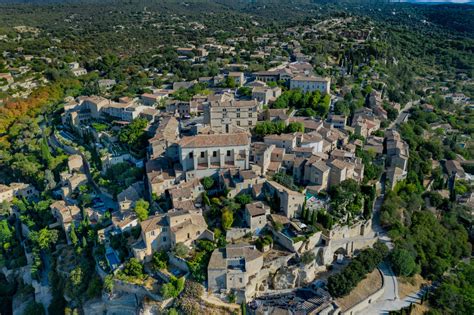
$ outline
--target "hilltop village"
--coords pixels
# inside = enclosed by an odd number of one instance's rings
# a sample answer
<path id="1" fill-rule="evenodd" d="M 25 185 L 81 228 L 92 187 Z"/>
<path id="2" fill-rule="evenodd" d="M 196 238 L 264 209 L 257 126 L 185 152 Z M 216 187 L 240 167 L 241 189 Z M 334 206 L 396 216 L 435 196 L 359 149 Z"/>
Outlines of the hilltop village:
<path id="1" fill-rule="evenodd" d="M 12 301 L 16 314 L 25 314 L 39 304 L 55 315 L 55 307 L 66 307 L 73 314 L 247 314 L 376 314 L 391 300 L 390 308 L 411 307 L 412 301 L 398 294 L 397 277 L 421 274 L 427 279 L 443 273 L 455 261 L 470 254 L 467 230 L 472 234 L 473 179 L 472 142 L 467 130 L 472 111 L 472 99 L 462 92 L 473 80 L 458 73 L 455 87 L 430 77 L 411 78 L 424 93 L 410 98 L 401 86 L 394 87 L 384 66 L 397 60 L 375 54 L 363 58 L 352 54 L 322 58 L 309 46 L 308 41 L 329 38 L 364 50 L 378 40 L 377 26 L 354 17 L 340 17 L 302 26 L 285 28 L 281 34 L 262 30 L 257 35 L 217 36 L 181 45 L 162 45 L 153 63 L 140 71 L 137 77 L 111 76 L 113 64 L 120 62 L 109 55 L 92 60 L 68 56 L 64 59 L 23 49 L 5 50 L 0 61 L 0 88 L 3 94 L 22 99 L 42 96 L 35 92 L 56 83 L 68 92 L 46 102 L 55 105 L 35 118 L 14 121 L 15 114 L 1 116 L 10 127 L 0 128 L 11 147 L 1 143 L 5 182 L 0 185 L 1 224 L 0 229 L 1 263 L 6 279 L 20 278 L 21 285 Z M 430 264 L 428 256 L 399 239 L 410 234 L 402 226 L 430 224 L 445 233 L 433 214 L 441 216 L 441 209 L 457 211 L 466 229 L 454 224 L 457 240 L 447 238 L 448 246 L 459 248 L 452 258 Z M 175 15 L 167 30 L 176 33 L 185 26 L 198 32 L 206 28 L 200 21 L 185 22 Z M 24 26 L 15 28 L 16 41 L 38 37 L 42 30 Z M 145 9 L 141 14 L 149 22 L 154 16 Z M 42 69 L 57 64 L 62 73 Z M 29 132 L 19 137 L 14 128 L 24 128 Z M 21 113 L 23 104 L 19 102 L 11 113 Z M 417 212 L 431 212 L 429 218 L 419 218 Z M 27 150 L 34 150 L 39 158 L 30 158 Z M 449 115 L 456 111 L 457 118 L 466 115 L 467 122 Z M 183 69 L 196 69 L 194 73 L 177 73 Z M 7 43 L 14 38 L 6 35 L 0 39 Z M 7 96 L 1 102 L 10 107 Z M 86 87 L 79 90 L 77 81 Z"/>

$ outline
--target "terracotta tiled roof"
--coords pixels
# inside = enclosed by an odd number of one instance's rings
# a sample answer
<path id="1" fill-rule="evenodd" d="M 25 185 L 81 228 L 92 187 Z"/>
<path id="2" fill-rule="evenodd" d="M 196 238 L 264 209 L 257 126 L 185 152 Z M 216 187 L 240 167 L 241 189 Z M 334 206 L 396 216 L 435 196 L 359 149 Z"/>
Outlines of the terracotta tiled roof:
<path id="1" fill-rule="evenodd" d="M 244 146 L 249 145 L 250 141 L 248 134 L 244 133 L 237 133 L 235 134 L 225 134 L 203 135 L 198 135 L 190 137 L 186 137 L 182 139 L 179 143 L 181 147 L 186 148 L 216 147 L 235 146 Z"/>

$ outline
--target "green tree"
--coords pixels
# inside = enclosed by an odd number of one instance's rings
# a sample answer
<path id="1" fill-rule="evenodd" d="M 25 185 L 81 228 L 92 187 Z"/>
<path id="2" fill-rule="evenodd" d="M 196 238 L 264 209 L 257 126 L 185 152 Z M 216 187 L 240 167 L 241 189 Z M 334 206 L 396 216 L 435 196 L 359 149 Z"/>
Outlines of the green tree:
<path id="1" fill-rule="evenodd" d="M 119 133 L 119 140 L 123 143 L 127 144 L 131 147 L 141 143 L 143 143 L 143 141 L 146 136 L 145 128 L 147 127 L 148 123 L 147 119 L 140 118 L 136 118 L 138 119 L 133 120 L 130 124 L 122 128 Z"/>
<path id="2" fill-rule="evenodd" d="M 227 75 L 225 82 L 225 86 L 229 88 L 235 88 L 236 86 L 236 82 L 234 77 L 228 76 Z"/>
<path id="3" fill-rule="evenodd" d="M 139 220 L 142 221 L 146 220 L 148 217 L 149 203 L 146 201 L 142 199 L 137 200 L 134 207 L 134 210 Z"/>
<path id="4" fill-rule="evenodd" d="M 127 276 L 138 277 L 142 277 L 144 273 L 143 274 L 144 269 L 142 264 L 135 258 L 130 258 L 130 259 L 125 265 L 123 271 Z"/>
<path id="5" fill-rule="evenodd" d="M 177 278 L 173 276 L 171 276 L 169 282 L 165 284 L 161 287 L 161 293 L 163 297 L 168 298 L 175 298 L 184 290 L 185 286 L 185 278 L 183 277 Z"/>
<path id="6" fill-rule="evenodd" d="M 183 258 L 187 256 L 189 252 L 189 248 L 183 243 L 177 243 L 174 249 L 173 250 L 175 254 L 179 257 Z"/>
<path id="7" fill-rule="evenodd" d="M 300 122 L 290 122 L 286 128 L 286 132 L 289 133 L 300 132 L 304 132 L 304 124 Z"/>
<path id="8" fill-rule="evenodd" d="M 224 208 L 222 212 L 222 214 L 221 223 L 224 230 L 229 230 L 232 226 L 234 220 L 234 216 L 232 211 L 226 208 Z"/>
<path id="9" fill-rule="evenodd" d="M 113 277 L 112 275 L 108 275 L 104 278 L 104 282 L 103 287 L 106 292 L 112 292 L 113 288 Z"/>
<path id="10" fill-rule="evenodd" d="M 313 210 L 311 215 L 311 219 L 310 223 L 314 226 L 316 225 L 317 221 L 317 212 L 319 211 Z"/>
<path id="11" fill-rule="evenodd" d="M 154 253 L 153 254 L 152 261 L 152 265 L 155 270 L 163 270 L 167 268 L 168 264 L 169 258 L 166 252 L 167 251 L 162 250 Z"/>
<path id="12" fill-rule="evenodd" d="M 417 272 L 418 268 L 413 255 L 407 250 L 396 246 L 394 250 L 390 253 L 390 260 L 392 267 L 393 271 L 398 275 L 405 276 L 412 276 Z"/>
<path id="13" fill-rule="evenodd" d="M 436 288 L 430 299 L 430 306 L 440 314 L 474 314 L 474 264 L 471 260 L 468 264 L 462 263 L 452 272 L 448 275 L 444 277 L 439 287 Z"/>
<path id="14" fill-rule="evenodd" d="M 86 293 L 88 299 L 93 299 L 91 298 L 99 297 L 101 293 L 103 288 L 103 284 L 99 276 L 98 275 L 94 275 L 92 279 L 89 282 Z"/>
<path id="15" fill-rule="evenodd" d="M 73 224 L 71 225 L 70 236 L 69 234 L 71 242 L 74 246 L 76 246 L 78 242 L 78 238 L 75 231 L 75 225 Z"/>
<path id="16" fill-rule="evenodd" d="M 168 312 L 168 315 L 179 315 L 178 311 L 174 308 L 170 308 Z"/>
<path id="17" fill-rule="evenodd" d="M 36 231 L 32 231 L 29 236 L 31 241 L 36 244 L 37 244 L 40 249 L 45 250 L 50 248 L 50 246 L 56 243 L 58 239 L 58 235 L 59 235 L 57 230 L 50 230 L 46 228 L 44 228 L 37 232 Z"/>
<path id="18" fill-rule="evenodd" d="M 13 229 L 10 228 L 8 223 L 6 219 L 2 219 L 2 221 L 0 221 L 0 247 L 4 247 L 4 245 L 12 241 L 13 233 Z"/>
<path id="19" fill-rule="evenodd" d="M 211 189 L 214 185 L 214 179 L 211 177 L 204 177 L 201 181 L 202 184 L 206 190 L 207 190 Z"/>
<path id="20" fill-rule="evenodd" d="M 35 302 L 32 302 L 28 303 L 23 313 L 25 315 L 42 315 L 46 314 L 45 311 L 44 306 L 40 303 Z"/>
<path id="21" fill-rule="evenodd" d="M 237 202 L 243 206 L 252 202 L 253 200 L 252 196 L 248 194 L 241 194 L 235 197 L 236 202 Z"/>
<path id="22" fill-rule="evenodd" d="M 350 108 L 346 101 L 337 101 L 334 106 L 334 110 L 335 114 L 349 116 L 350 112 Z"/>

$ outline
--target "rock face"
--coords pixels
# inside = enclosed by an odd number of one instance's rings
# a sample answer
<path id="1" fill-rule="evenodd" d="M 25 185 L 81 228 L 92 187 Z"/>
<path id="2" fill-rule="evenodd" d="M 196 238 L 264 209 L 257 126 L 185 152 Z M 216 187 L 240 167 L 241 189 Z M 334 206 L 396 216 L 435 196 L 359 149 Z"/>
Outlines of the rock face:
<path id="1" fill-rule="evenodd" d="M 288 267 L 286 266 L 279 269 L 275 274 L 272 279 L 272 290 L 279 290 L 292 289 L 296 287 L 302 286 L 315 280 L 315 278 L 317 273 L 326 269 L 325 266 L 319 266 L 315 261 L 306 265 L 301 264 Z"/>
<path id="2" fill-rule="evenodd" d="M 298 276 L 301 282 L 301 284 L 308 283 L 314 281 L 317 272 L 324 270 L 325 270 L 325 266 L 320 266 L 316 263 L 314 262 L 307 265 L 300 266 L 300 268 L 298 268 Z"/>
<path id="3" fill-rule="evenodd" d="M 295 288 L 297 284 L 298 276 L 298 271 L 293 268 L 283 267 L 274 275 L 272 283 L 274 291 L 275 290 L 281 290 Z"/>
<path id="4" fill-rule="evenodd" d="M 83 310 L 85 314 L 100 315 L 105 314 L 128 315 L 135 315 L 139 312 L 137 310 L 141 307 L 138 298 L 133 294 L 120 294 L 110 298 L 104 298 L 90 301 L 84 305 Z"/>

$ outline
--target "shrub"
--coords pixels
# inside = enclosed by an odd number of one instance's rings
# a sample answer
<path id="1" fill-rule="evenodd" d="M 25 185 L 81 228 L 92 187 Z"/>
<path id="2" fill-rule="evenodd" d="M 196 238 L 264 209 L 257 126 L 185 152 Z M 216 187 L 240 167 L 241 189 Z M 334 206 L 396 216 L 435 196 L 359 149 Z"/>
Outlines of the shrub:
<path id="1" fill-rule="evenodd" d="M 214 179 L 211 177 L 205 177 L 201 180 L 202 184 L 206 190 L 208 190 L 212 188 L 214 184 Z"/>
<path id="2" fill-rule="evenodd" d="M 316 254 L 315 256 L 314 252 L 309 251 L 304 253 L 303 253 L 301 257 L 301 262 L 306 265 L 312 262 L 316 259 Z"/>
<path id="3" fill-rule="evenodd" d="M 167 268 L 169 260 L 169 258 L 166 252 L 167 251 L 162 250 L 154 253 L 152 259 L 152 263 L 153 269 L 158 270 L 162 270 Z"/>
<path id="4" fill-rule="evenodd" d="M 189 252 L 189 248 L 185 245 L 182 243 L 177 243 L 173 251 L 174 252 L 176 256 L 183 258 L 187 256 Z"/>

